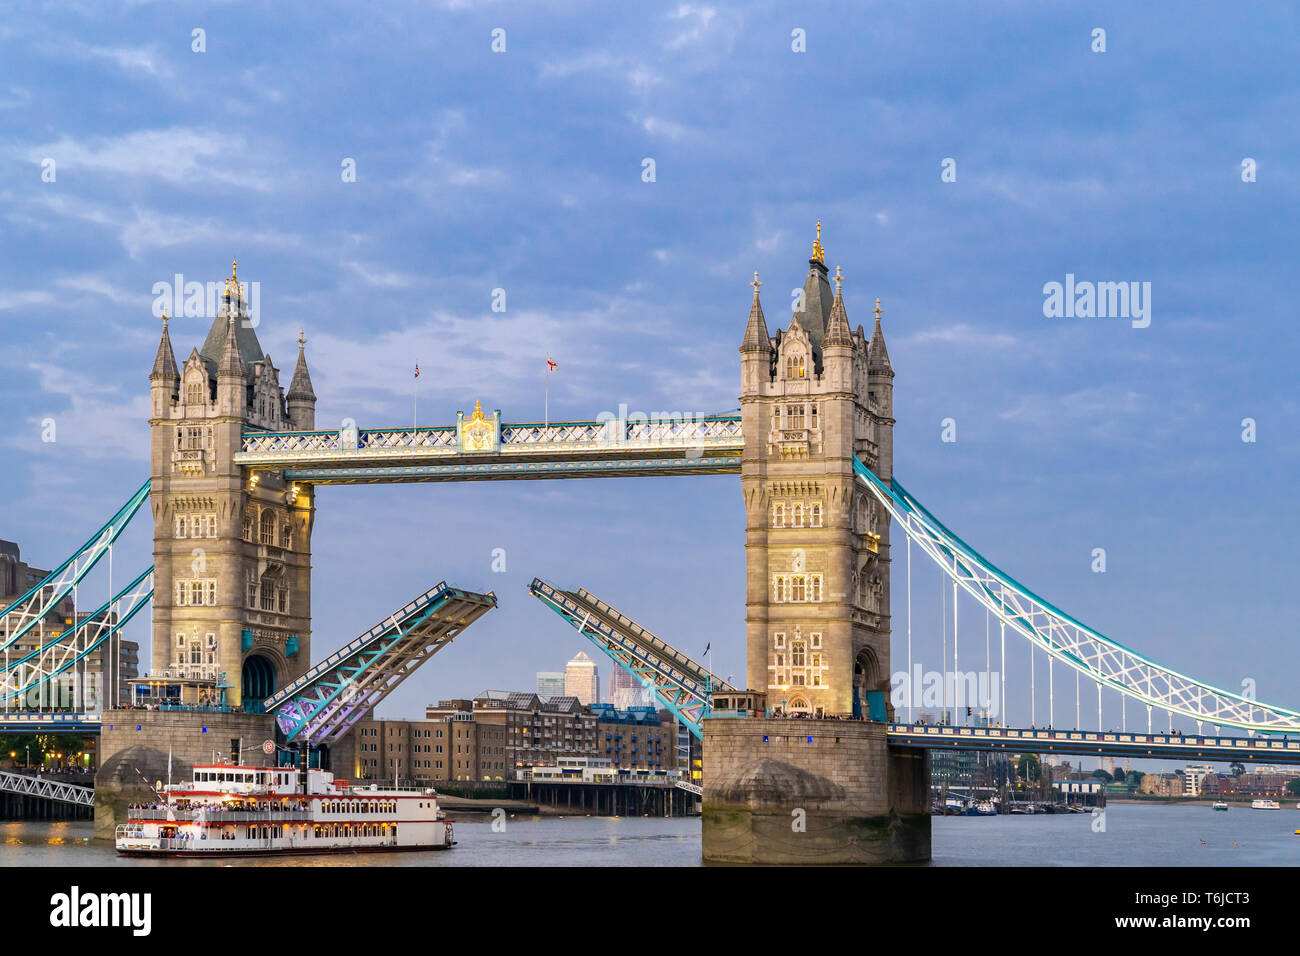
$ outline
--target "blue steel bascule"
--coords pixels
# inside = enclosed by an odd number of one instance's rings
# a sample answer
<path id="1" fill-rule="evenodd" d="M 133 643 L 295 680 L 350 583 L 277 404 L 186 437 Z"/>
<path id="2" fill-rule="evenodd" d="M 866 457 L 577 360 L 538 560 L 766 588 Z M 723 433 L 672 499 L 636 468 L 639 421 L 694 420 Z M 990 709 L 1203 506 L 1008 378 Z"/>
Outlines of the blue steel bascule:
<path id="1" fill-rule="evenodd" d="M 291 570 L 278 564 L 304 502 L 309 530 L 313 485 L 598 477 L 742 474 L 747 456 L 790 462 L 818 450 L 816 405 L 784 406 L 805 378 L 819 382 L 842 357 L 845 378 L 832 386 L 846 396 L 891 377 L 877 311 L 869 353 L 863 332 L 849 333 L 839 288 L 831 303 L 819 235 L 805 291 L 812 300 L 784 332 L 768 340 L 755 282 L 754 301 L 743 347 L 746 375 L 783 383 L 772 426 L 759 442 L 742 415 L 660 416 L 603 415 L 590 421 L 509 423 L 479 407 L 446 426 L 316 429 L 301 336 L 293 386 L 276 398 L 277 371 L 240 323 L 240 296 L 228 289 L 224 311 L 204 347 L 178 369 L 165 328 L 153 374 L 154 418 L 176 433 L 165 481 L 197 501 L 193 483 L 207 473 L 221 477 L 219 523 L 237 528 L 242 502 L 283 512 L 270 534 L 243 510 L 246 564 L 272 586 Z M 1300 762 L 1300 745 L 1275 736 L 1300 733 L 1300 712 L 1234 694 L 1166 668 L 1079 622 L 1004 573 L 935 518 L 894 478 L 891 447 L 860 437 L 854 443 L 847 487 L 829 481 L 832 500 L 857 494 L 881 508 L 886 525 L 847 523 L 866 542 L 865 553 L 892 522 L 959 588 L 972 596 L 1007 630 L 1096 684 L 1148 708 L 1148 733 L 931 727 L 889 721 L 890 748 L 1039 748 L 1063 753 L 1168 754 Z M 496 597 L 443 585 L 432 588 L 317 665 L 306 664 L 258 705 L 274 716 L 282 741 L 316 746 L 337 741 L 410 673 L 496 604 Z M 165 490 L 146 481 L 114 516 L 49 576 L 0 613 L 4 727 L 98 727 L 102 704 L 56 714 L 24 705 L 33 690 L 76 668 L 153 600 L 154 567 L 138 574 L 108 602 L 45 645 L 18 652 L 18 644 L 111 550 L 146 498 Z M 711 717 L 714 697 L 745 694 L 587 591 L 562 590 L 537 577 L 529 591 L 638 679 L 698 737 Z M 775 588 L 806 587 L 803 546 L 788 571 L 767 563 L 781 552 L 763 533 L 747 560 L 762 560 L 760 583 L 771 573 Z M 1153 708 L 1213 727 L 1217 733 L 1188 738 L 1151 732 Z M 865 568 L 851 568 L 854 600 L 888 582 L 887 568 L 867 553 Z M 817 504 L 794 528 L 820 529 L 834 517 Z M 167 541 L 170 516 L 155 505 L 155 541 Z M 260 594 L 261 609 L 275 612 L 275 590 Z M 1249 737 L 1218 737 L 1218 727 L 1244 731 Z M 259 410 L 240 412 L 246 394 Z M 260 603 L 250 584 L 247 606 Z M 236 422 L 227 445 L 221 430 Z"/>

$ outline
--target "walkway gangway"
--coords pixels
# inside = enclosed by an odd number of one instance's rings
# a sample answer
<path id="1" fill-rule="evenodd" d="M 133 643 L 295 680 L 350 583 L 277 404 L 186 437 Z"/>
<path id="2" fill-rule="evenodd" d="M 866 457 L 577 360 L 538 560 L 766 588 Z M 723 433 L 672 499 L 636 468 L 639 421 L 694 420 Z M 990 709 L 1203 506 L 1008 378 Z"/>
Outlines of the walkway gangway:
<path id="1" fill-rule="evenodd" d="M 498 604 L 493 592 L 482 594 L 459 589 L 442 582 L 406 604 L 264 701 L 265 711 L 275 713 L 278 726 L 288 741 L 301 737 L 311 745 L 334 743 L 366 716 L 415 669 L 448 644 L 473 622 Z"/>
<path id="2" fill-rule="evenodd" d="M 562 617 L 618 664 L 634 676 L 698 738 L 702 735 L 701 722 L 711 711 L 710 695 L 719 692 L 735 693 L 735 688 L 585 589 L 567 591 L 556 588 L 539 578 L 534 578 L 528 591 Z"/>

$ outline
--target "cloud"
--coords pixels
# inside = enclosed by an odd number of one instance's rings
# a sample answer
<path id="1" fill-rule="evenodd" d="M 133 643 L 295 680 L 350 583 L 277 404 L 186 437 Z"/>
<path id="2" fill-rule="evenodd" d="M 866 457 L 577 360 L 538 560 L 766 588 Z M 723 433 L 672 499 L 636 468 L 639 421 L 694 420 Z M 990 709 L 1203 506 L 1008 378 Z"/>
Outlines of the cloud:
<path id="1" fill-rule="evenodd" d="M 94 137 L 79 141 L 65 134 L 61 139 L 25 150 L 25 159 L 39 165 L 45 158 L 53 158 L 61 169 L 85 169 L 109 175 L 157 179 L 174 185 L 190 187 L 213 183 L 269 193 L 278 181 L 269 174 L 253 171 L 244 166 L 245 157 L 262 154 L 252 149 L 242 136 L 223 131 L 185 127 L 158 130 L 142 130 L 111 137 Z"/>

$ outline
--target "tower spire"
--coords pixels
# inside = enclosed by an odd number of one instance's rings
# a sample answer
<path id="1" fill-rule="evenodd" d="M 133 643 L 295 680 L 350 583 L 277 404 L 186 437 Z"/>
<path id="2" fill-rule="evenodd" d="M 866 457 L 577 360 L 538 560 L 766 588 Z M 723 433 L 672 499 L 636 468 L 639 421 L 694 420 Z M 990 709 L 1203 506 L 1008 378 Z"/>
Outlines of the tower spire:
<path id="1" fill-rule="evenodd" d="M 163 325 L 160 341 L 153 366 L 150 375 L 150 380 L 158 380 L 179 382 L 179 373 L 169 335 L 168 323 L 170 318 L 165 311 L 161 317 Z"/>
<path id="2" fill-rule="evenodd" d="M 811 261 L 819 262 L 825 268 L 825 261 L 824 250 L 821 241 L 821 222 L 819 218 L 816 225 L 816 238 L 813 247 Z"/>
<path id="3" fill-rule="evenodd" d="M 881 319 L 884 310 L 880 307 L 880 298 L 876 298 L 876 308 L 872 311 L 875 316 L 875 323 L 868 353 L 868 366 L 871 371 L 888 371 L 892 376 L 892 369 L 883 334 Z"/>
<path id="4" fill-rule="evenodd" d="M 759 273 L 754 271 L 754 280 L 750 283 L 754 290 L 752 303 L 745 333 L 740 348 L 741 352 L 756 351 L 769 351 L 771 347 L 771 342 L 766 325 L 759 294 L 759 289 L 763 283 L 759 279 Z"/>
<path id="5" fill-rule="evenodd" d="M 836 290 L 830 313 L 826 337 L 823 343 L 825 347 L 838 346 L 852 346 L 853 340 L 842 296 L 842 284 L 844 280 L 841 269 L 837 266 L 835 277 Z"/>

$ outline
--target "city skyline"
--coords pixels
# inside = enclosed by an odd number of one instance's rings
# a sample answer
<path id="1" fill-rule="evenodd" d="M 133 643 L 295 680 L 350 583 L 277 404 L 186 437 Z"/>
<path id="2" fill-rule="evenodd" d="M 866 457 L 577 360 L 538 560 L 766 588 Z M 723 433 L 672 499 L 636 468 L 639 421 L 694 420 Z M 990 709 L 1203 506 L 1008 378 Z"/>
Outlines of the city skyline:
<path id="1" fill-rule="evenodd" d="M 857 327 L 880 295 L 896 380 L 898 476 L 956 530 L 1040 593 L 1126 645 L 1215 684 L 1295 706 L 1298 671 L 1286 640 L 1298 606 L 1283 553 L 1300 524 L 1288 491 L 1296 460 L 1295 342 L 1279 242 L 1291 212 L 1300 145 L 1285 118 L 1287 88 L 1264 94 L 1263 75 L 1283 68 L 1283 46 L 1257 45 L 1248 65 L 1230 52 L 1241 25 L 1204 5 L 1196 27 L 1131 10 L 1107 13 L 1108 51 L 1089 51 L 1090 23 L 1044 13 L 976 21 L 958 10 L 940 23 L 904 11 L 886 34 L 852 9 L 835 15 L 878 39 L 869 67 L 829 27 L 807 23 L 816 58 L 789 51 L 790 17 L 734 9 L 571 19 L 557 30 L 526 14 L 509 15 L 507 53 L 494 57 L 487 43 L 500 11 L 430 13 L 432 22 L 483 41 L 437 49 L 446 82 L 435 96 L 399 94 L 395 77 L 430 53 L 415 29 L 394 43 L 383 20 L 352 43 L 394 55 L 368 75 L 385 134 L 351 117 L 320 127 L 331 96 L 357 95 L 346 78 L 310 88 L 307 53 L 341 43 L 355 19 L 310 28 L 299 51 L 273 61 L 256 12 L 226 12 L 208 25 L 208 52 L 190 52 L 190 24 L 152 8 L 94 24 L 11 22 L 0 35 L 8 60 L 31 71 L 57 56 L 40 42 L 48 29 L 71 32 L 70 76 L 43 89 L 11 86 L 0 105 L 10 130 L 2 163 L 8 200 L 1 397 L 18 423 L 7 437 L 5 537 L 36 565 L 53 567 L 132 491 L 145 471 L 148 368 L 157 339 L 153 285 L 177 275 L 219 282 L 232 256 L 261 291 L 261 342 L 286 370 L 304 328 L 322 423 L 403 424 L 413 415 L 415 361 L 421 362 L 419 420 L 448 424 L 479 400 L 509 420 L 591 416 L 622 406 L 704 413 L 734 409 L 750 273 L 760 270 L 771 326 L 785 326 L 787 290 L 801 284 L 815 220 L 822 218 L 830 266 L 843 265 L 849 322 Z M 589 588 L 692 654 L 712 641 L 718 674 L 744 673 L 742 518 L 738 481 L 724 478 L 322 489 L 317 530 L 313 654 L 318 660 L 439 579 L 497 593 L 502 605 L 397 693 L 383 712 L 409 712 L 474 686 L 531 686 L 536 670 L 587 645 L 532 604 L 523 588 L 534 574 Z M 1152 282 L 1151 323 L 1045 316 L 1043 287 L 1066 279 Z M 957 63 L 970 41 L 1033 47 L 1057 82 L 1040 92 Z M 926 670 L 937 667 L 938 575 L 914 596 L 914 630 L 931 638 Z M 173 320 L 178 361 L 201 344 L 211 317 Z M 527 108 L 571 135 L 517 138 Z M 827 147 L 810 152 L 785 144 L 790 123 L 817 129 Z M 123 104 L 112 122 L 68 108 L 82 96 Z M 894 576 L 894 672 L 902 670 L 902 575 Z M 1175 82 L 1151 66 L 1193 58 L 1201 69 Z M 1176 115 L 1181 96 L 1206 98 L 1195 125 Z M 973 613 L 961 637 L 982 650 L 982 624 Z M 122 558 L 148 560 L 140 535 L 124 542 Z M 605 117 L 579 137 L 563 116 Z M 40 119 L 58 110 L 72 117 L 57 136 Z M 230 153 L 216 146 L 218 124 L 243 145 Z M 1016 125 L 1009 139 L 984 126 L 988 115 Z M 1139 107 L 1126 94 L 1137 77 L 1152 99 Z M 1244 157 L 1259 160 L 1258 181 L 1241 180 Z M 40 180 L 46 155 L 59 161 L 55 182 Z M 680 72 L 651 68 L 647 44 Z M 656 159 L 656 182 L 642 182 L 643 158 Z M 1259 423 L 1256 442 L 1241 441 L 1245 418 Z M 309 178 L 314 197 L 305 203 L 292 179 Z M 345 159 L 356 159 L 357 182 L 339 178 Z M 942 181 L 944 159 L 956 158 L 956 182 Z M 493 290 L 505 289 L 506 311 L 492 312 Z M 1014 681 L 1028 668 L 1023 654 L 1007 668 Z M 1028 722 L 1024 700 L 1008 702 L 1012 716 Z M 940 99 L 960 86 L 964 109 Z M 238 207 L 243 231 L 222 221 Z"/>

